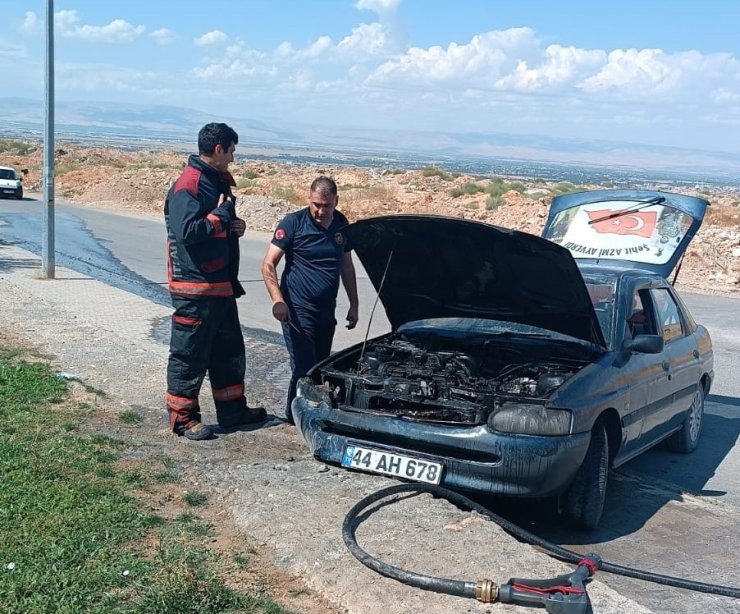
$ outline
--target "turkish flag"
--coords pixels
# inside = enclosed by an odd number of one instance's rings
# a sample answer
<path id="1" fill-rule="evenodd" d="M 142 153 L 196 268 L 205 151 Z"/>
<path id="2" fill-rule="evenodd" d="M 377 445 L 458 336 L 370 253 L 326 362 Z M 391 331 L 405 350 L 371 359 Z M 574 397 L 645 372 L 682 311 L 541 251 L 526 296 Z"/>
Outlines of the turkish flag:
<path id="1" fill-rule="evenodd" d="M 620 211 L 610 210 L 601 210 L 599 211 L 587 211 L 590 220 L 590 224 L 596 232 L 623 235 L 636 235 L 647 238 L 650 238 L 654 232 L 657 220 L 657 212 L 653 211 L 634 211 L 624 210 Z"/>

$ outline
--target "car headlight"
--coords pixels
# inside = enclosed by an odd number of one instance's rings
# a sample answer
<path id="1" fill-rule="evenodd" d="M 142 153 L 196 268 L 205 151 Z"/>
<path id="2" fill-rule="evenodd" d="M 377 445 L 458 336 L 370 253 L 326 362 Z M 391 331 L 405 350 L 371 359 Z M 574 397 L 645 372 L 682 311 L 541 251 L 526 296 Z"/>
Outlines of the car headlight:
<path id="1" fill-rule="evenodd" d="M 548 436 L 566 435 L 570 433 L 572 415 L 570 411 L 558 409 L 547 409 L 543 405 L 533 404 L 505 403 L 500 410 L 494 412 L 489 416 L 488 425 L 491 430 L 505 433 Z"/>
<path id="2" fill-rule="evenodd" d="M 318 386 L 312 383 L 309 378 L 301 378 L 297 383 L 296 392 L 296 396 L 302 398 L 309 407 L 317 408 L 321 405 L 327 405 L 331 407 L 332 403 L 328 387 L 324 386 Z"/>

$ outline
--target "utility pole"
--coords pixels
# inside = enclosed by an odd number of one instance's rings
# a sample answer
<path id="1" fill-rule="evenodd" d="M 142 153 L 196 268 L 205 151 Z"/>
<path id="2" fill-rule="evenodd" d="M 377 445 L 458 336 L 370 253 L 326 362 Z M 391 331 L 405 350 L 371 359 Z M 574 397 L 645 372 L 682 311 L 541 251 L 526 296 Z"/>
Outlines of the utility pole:
<path id="1" fill-rule="evenodd" d="M 43 175 L 45 208 L 42 231 L 42 276 L 47 279 L 55 279 L 55 252 L 54 245 L 55 227 L 54 190 L 54 59 L 54 19 L 53 0 L 46 0 L 46 56 L 45 89 L 46 96 L 45 107 L 44 165 Z"/>

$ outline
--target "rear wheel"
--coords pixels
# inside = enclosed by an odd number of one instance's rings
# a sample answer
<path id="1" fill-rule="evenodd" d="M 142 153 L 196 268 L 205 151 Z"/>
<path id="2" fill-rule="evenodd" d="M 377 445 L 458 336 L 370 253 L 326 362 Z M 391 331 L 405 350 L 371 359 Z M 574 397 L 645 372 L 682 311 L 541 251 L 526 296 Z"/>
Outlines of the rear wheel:
<path id="1" fill-rule="evenodd" d="M 702 428 L 704 408 L 704 391 L 700 384 L 695 391 L 691 406 L 685 418 L 681 429 L 669 437 L 667 441 L 668 447 L 671 451 L 682 453 L 690 453 L 694 451 L 698 444 Z"/>
<path id="2" fill-rule="evenodd" d="M 605 500 L 609 465 L 609 446 L 606 428 L 603 423 L 598 423 L 594 428 L 591 434 L 591 441 L 584 460 L 568 490 L 561 497 L 560 506 L 562 519 L 568 525 L 574 528 L 590 530 L 595 529 L 599 522 L 602 514 Z"/>

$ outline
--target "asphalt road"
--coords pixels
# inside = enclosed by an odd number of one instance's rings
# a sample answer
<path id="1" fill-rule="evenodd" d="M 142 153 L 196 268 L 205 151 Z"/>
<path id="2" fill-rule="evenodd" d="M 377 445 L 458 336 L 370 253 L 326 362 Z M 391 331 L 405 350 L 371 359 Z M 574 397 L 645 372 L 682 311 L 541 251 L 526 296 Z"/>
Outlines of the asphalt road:
<path id="1" fill-rule="evenodd" d="M 585 551 L 595 549 L 607 560 L 675 575 L 736 586 L 740 585 L 740 558 L 737 553 L 740 540 L 740 381 L 736 374 L 740 366 L 740 299 L 685 293 L 683 297 L 696 319 L 709 329 L 714 342 L 716 380 L 707 404 L 702 443 L 692 455 L 681 456 L 655 448 L 615 472 L 610 480 L 607 511 L 599 531 L 588 536 L 566 533 L 536 506 L 491 502 L 494 507 L 552 540 Z M 163 220 L 62 204 L 56 206 L 56 263 L 164 304 L 169 304 L 164 260 L 165 238 Z M 247 233 L 242 242 L 241 276 L 248 295 L 239 301 L 241 318 L 246 333 L 281 344 L 280 325 L 271 317 L 269 300 L 261 280 L 260 265 L 270 237 L 264 233 Z M 0 200 L 0 241 L 12 242 L 40 254 L 41 230 L 41 202 L 28 198 L 21 202 Z M 701 596 L 684 591 L 646 590 L 644 583 L 612 577 L 607 582 L 621 592 L 641 591 L 641 602 L 657 611 L 683 612 L 710 611 Z M 348 305 L 341 290 L 337 318 L 340 322 L 335 343 L 335 350 L 363 340 L 375 294 L 364 272 L 358 267 L 358 282 L 361 304 L 360 325 L 351 332 L 341 326 Z M 390 329 L 379 303 L 368 332 L 371 337 Z M 737 612 L 736 602 L 711 603 L 712 611 Z"/>

